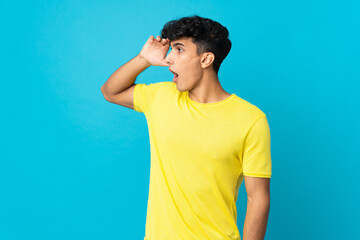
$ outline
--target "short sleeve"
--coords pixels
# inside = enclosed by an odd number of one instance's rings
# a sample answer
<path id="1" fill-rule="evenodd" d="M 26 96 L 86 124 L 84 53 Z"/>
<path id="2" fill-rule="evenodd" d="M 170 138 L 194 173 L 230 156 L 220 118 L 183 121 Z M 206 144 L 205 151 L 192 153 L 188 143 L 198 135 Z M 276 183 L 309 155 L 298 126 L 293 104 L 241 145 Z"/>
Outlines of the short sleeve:
<path id="1" fill-rule="evenodd" d="M 135 85 L 133 94 L 133 98 L 134 110 L 138 112 L 142 112 L 145 114 L 147 113 L 153 103 L 158 91 L 163 84 L 165 82 L 159 82 L 157 83 L 146 84 L 140 83 Z"/>
<path id="2" fill-rule="evenodd" d="M 271 178 L 272 170 L 271 154 L 270 131 L 267 119 L 265 114 L 262 114 L 253 124 L 247 134 L 245 140 L 244 144 L 243 157 L 243 175 L 245 176 L 260 177 Z"/>

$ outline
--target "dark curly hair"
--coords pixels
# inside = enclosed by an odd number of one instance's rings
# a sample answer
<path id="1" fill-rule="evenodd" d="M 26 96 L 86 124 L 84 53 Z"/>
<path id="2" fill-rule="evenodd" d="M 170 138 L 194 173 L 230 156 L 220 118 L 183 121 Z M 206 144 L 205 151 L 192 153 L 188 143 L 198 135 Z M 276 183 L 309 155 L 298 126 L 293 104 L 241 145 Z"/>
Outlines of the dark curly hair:
<path id="1" fill-rule="evenodd" d="M 226 27 L 223 26 L 219 23 L 208 18 L 204 18 L 197 15 L 191 15 L 193 16 L 184 17 L 176 20 L 172 20 L 166 23 L 160 33 L 162 38 L 169 38 L 170 41 L 174 41 L 179 39 L 183 37 L 191 37 L 193 42 L 196 46 L 196 51 L 198 55 L 199 55 L 205 52 L 212 52 L 215 56 L 213 64 L 213 68 L 216 73 L 218 73 L 220 66 L 222 62 L 226 57 L 230 51 L 231 47 L 231 42 L 228 37 L 229 33 Z"/>

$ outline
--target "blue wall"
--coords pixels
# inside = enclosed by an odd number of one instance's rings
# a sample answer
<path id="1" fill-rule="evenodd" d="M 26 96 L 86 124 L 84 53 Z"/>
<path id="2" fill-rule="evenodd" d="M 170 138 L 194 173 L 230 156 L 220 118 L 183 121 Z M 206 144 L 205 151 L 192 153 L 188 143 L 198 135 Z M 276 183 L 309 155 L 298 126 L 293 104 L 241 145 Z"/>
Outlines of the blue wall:
<path id="1" fill-rule="evenodd" d="M 169 20 L 193 14 L 214 19 L 228 28 L 233 47 L 220 68 L 219 76 L 225 91 L 234 93 L 259 107 L 266 113 L 271 128 L 273 172 L 271 183 L 271 207 L 265 239 L 328 239 L 359 239 L 360 214 L 359 167 L 359 102 L 360 58 L 360 22 L 358 1 L 204 1 L 78 1 L 62 1 L 0 2 L 1 91 L 0 99 L 2 114 L 1 123 L 0 198 L 0 240 L 89 239 L 143 239 L 145 232 L 146 209 L 149 179 L 150 152 L 146 120 L 142 113 L 107 102 L 99 89 L 116 69 L 139 53 L 149 35 L 158 35 L 163 25 Z M 151 66 L 137 78 L 136 83 L 148 83 L 173 80 L 168 68 Z M 238 226 L 242 236 L 246 207 L 246 192 L 243 184 L 239 190 L 238 209 Z"/>

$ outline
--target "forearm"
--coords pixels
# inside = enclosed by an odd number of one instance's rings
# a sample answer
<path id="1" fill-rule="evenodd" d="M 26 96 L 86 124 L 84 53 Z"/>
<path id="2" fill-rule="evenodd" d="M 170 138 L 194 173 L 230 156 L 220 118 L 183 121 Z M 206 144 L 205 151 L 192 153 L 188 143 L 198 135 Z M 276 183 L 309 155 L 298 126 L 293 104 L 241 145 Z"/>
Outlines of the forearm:
<path id="1" fill-rule="evenodd" d="M 244 226 L 243 233 L 243 240 L 263 240 L 265 236 L 266 229 L 268 218 L 270 207 L 270 201 L 269 197 L 264 199 L 258 199 L 248 200 L 247 204 L 247 208 Z"/>
<path id="2" fill-rule="evenodd" d="M 108 95 L 114 95 L 119 93 L 133 85 L 138 75 L 151 65 L 151 64 L 139 55 L 138 55 L 123 65 L 119 68 L 112 74 L 101 88 L 103 92 Z"/>

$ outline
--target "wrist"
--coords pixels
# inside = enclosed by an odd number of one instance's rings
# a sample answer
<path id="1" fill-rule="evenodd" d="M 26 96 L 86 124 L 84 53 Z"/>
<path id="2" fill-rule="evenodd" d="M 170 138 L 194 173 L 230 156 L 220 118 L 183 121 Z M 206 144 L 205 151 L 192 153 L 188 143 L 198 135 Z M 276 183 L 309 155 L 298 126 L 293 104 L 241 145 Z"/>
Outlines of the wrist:
<path id="1" fill-rule="evenodd" d="M 140 53 L 136 56 L 140 62 L 145 66 L 148 67 L 152 65 L 152 64 L 147 61 L 143 56 L 142 57 Z"/>

